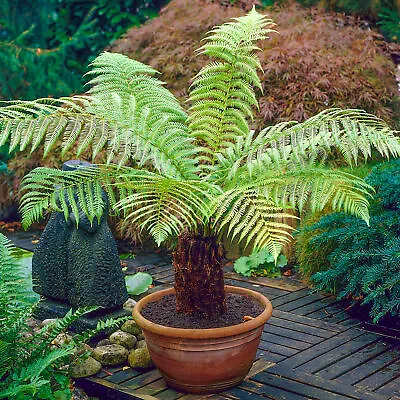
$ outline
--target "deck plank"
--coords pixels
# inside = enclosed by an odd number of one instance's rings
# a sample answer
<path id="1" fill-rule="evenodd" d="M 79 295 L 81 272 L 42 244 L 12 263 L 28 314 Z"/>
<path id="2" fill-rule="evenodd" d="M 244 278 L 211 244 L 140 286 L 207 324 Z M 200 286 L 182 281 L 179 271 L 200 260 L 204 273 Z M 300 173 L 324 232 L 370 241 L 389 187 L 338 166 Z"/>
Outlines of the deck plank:
<path id="1" fill-rule="evenodd" d="M 337 346 L 326 352 L 318 356 L 315 356 L 310 360 L 297 367 L 298 370 L 303 372 L 310 373 L 315 373 L 324 368 L 335 363 L 336 362 L 341 360 L 347 356 L 354 354 L 358 351 L 373 343 L 376 343 L 378 339 L 377 335 L 371 334 L 366 333 L 352 340 Z M 328 346 L 329 340 L 323 343 Z"/>
<path id="2" fill-rule="evenodd" d="M 338 378 L 341 382 L 354 385 L 362 381 L 377 371 L 384 369 L 386 366 L 391 364 L 394 360 L 398 360 L 400 356 L 400 352 L 398 348 L 394 348 L 376 356 L 367 363 L 362 364 L 343 375 Z"/>
<path id="3" fill-rule="evenodd" d="M 369 345 L 363 349 L 359 350 L 357 353 L 348 355 L 340 361 L 326 367 L 318 372 L 317 375 L 325 379 L 335 379 L 341 376 L 346 373 L 349 373 L 351 370 L 371 361 L 374 358 L 384 353 L 392 348 L 392 345 L 388 344 L 385 342 L 377 342 Z"/>

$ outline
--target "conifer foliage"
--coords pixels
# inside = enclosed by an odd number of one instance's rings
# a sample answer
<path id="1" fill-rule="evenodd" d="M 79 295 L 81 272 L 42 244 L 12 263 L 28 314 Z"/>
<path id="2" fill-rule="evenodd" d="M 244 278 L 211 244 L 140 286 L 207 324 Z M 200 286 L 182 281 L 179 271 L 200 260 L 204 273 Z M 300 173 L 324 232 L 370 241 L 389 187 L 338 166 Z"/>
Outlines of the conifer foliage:
<path id="1" fill-rule="evenodd" d="M 400 205 L 399 178 L 400 164 L 398 160 L 375 167 L 372 172 L 365 180 L 377 190 L 371 205 L 371 218 L 369 227 L 362 221 L 352 216 L 341 213 L 336 213 L 325 216 L 319 221 L 304 229 L 301 234 L 311 235 L 306 244 L 307 248 L 312 248 L 313 264 L 319 263 L 321 270 L 328 264 L 329 270 L 319 272 L 313 275 L 313 279 L 318 289 L 332 292 L 338 294 L 340 298 L 348 298 L 357 303 L 369 306 L 371 316 L 376 323 L 387 314 L 400 315 Z M 325 254 L 320 258 L 315 260 L 314 254 Z M 307 263 L 304 256 L 302 262 Z"/>

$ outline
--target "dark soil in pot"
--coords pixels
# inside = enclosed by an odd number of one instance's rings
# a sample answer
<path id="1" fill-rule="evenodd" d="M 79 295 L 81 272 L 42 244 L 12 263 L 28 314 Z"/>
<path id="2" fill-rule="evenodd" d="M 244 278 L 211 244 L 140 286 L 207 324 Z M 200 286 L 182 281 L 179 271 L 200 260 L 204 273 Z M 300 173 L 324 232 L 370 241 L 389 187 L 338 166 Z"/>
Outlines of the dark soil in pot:
<path id="1" fill-rule="evenodd" d="M 141 312 L 142 316 L 154 323 L 165 326 L 177 328 L 196 329 L 200 329 L 217 328 L 236 325 L 244 322 L 244 317 L 255 317 L 262 313 L 264 309 L 258 302 L 249 297 L 236 294 L 227 294 L 226 300 L 227 308 L 227 312 L 217 317 L 211 319 L 204 316 L 204 314 L 196 313 L 192 315 L 188 315 L 176 312 L 176 300 L 175 295 L 170 295 L 164 296 L 161 300 L 150 303 L 143 308 Z"/>

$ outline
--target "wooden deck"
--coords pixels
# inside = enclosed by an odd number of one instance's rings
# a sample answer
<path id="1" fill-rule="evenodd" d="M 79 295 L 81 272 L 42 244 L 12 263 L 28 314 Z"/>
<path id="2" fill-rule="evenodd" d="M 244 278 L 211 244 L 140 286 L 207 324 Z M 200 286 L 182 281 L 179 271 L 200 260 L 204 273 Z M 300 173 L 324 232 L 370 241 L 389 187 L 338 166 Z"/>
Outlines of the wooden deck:
<path id="1" fill-rule="evenodd" d="M 263 278 L 247 279 L 236 274 L 228 267 L 225 274 L 227 284 L 251 288 L 262 293 L 270 299 L 274 307 L 274 314 L 265 326 L 255 362 L 246 380 L 238 387 L 222 393 L 204 396 L 181 393 L 169 388 L 157 370 L 140 371 L 129 368 L 111 368 L 103 371 L 95 377 L 82 380 L 78 383 L 94 394 L 100 395 L 105 399 L 190 400 L 207 398 L 211 400 L 230 399 L 249 399 L 304 400 L 308 399 L 333 400 L 357 399 L 362 400 L 400 400 L 400 341 L 397 336 L 399 331 L 385 330 L 385 334 L 373 332 L 361 327 L 360 321 L 349 316 L 345 310 L 343 304 L 331 296 L 310 293 L 309 289 L 295 281 L 269 279 Z M 171 286 L 173 279 L 172 267 L 165 258 L 154 254 L 150 256 L 144 255 L 128 261 L 129 271 L 144 270 L 151 274 L 157 286 L 154 290 Z"/>
<path id="2" fill-rule="evenodd" d="M 96 395 L 102 399 L 183 400 L 208 399 L 212 400 L 233 399 L 254 399 L 297 400 L 315 399 L 326 400 L 373 400 L 400 400 L 400 331 L 385 329 L 362 323 L 348 314 L 343 305 L 332 296 L 310 293 L 309 289 L 295 281 L 260 278 L 247 279 L 236 274 L 228 266 L 225 273 L 226 283 L 250 288 L 265 294 L 271 301 L 274 307 L 273 315 L 264 328 L 256 360 L 246 380 L 238 387 L 222 393 L 204 396 L 184 394 L 169 388 L 156 369 L 141 371 L 125 367 L 105 369 L 95 377 L 78 380 L 78 384 L 87 390 L 89 394 Z M 144 270 L 152 274 L 157 290 L 163 287 L 170 287 L 173 280 L 173 272 L 168 258 L 155 254 L 144 254 L 127 261 L 129 273 Z M 11 239 L 20 247 L 31 248 L 29 235 Z"/>

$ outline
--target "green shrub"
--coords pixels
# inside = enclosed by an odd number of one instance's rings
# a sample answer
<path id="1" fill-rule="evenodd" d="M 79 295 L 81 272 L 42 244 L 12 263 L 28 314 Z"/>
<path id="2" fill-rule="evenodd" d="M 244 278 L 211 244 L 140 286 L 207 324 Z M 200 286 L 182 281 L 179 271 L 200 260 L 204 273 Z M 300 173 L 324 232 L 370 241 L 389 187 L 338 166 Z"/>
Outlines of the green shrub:
<path id="1" fill-rule="evenodd" d="M 47 1 L 33 0 L 29 2 L 22 0 L 13 1 L 5 0 L 0 3 L 0 62 L 2 66 L 2 74 L 0 74 L 0 98 L 17 98 L 32 99 L 37 97 L 60 96 L 82 91 L 81 75 L 85 72 L 87 64 L 102 50 L 114 40 L 119 37 L 130 27 L 139 25 L 148 19 L 154 17 L 165 0 L 91 0 L 87 1 L 63 0 L 53 0 Z"/>
<path id="2" fill-rule="evenodd" d="M 358 219 L 342 213 L 335 213 L 325 216 L 318 222 L 304 229 L 301 235 L 312 235 L 307 244 L 308 248 L 304 252 L 311 253 L 314 248 L 314 257 L 312 261 L 312 271 L 320 269 L 313 277 L 317 289 L 337 293 L 339 298 L 349 298 L 354 301 L 371 307 L 370 313 L 375 323 L 387 314 L 399 314 L 400 306 L 400 161 L 396 160 L 376 167 L 365 180 L 377 190 L 372 203 L 370 211 L 371 215 L 370 226 Z M 302 268 L 307 271 L 311 268 L 302 261 Z M 323 271 L 328 266 L 329 270 Z"/>
<path id="3" fill-rule="evenodd" d="M 287 258 L 282 254 L 280 254 L 275 263 L 275 257 L 269 252 L 265 249 L 258 251 L 254 251 L 248 256 L 243 256 L 237 259 L 234 264 L 234 271 L 245 276 L 249 276 L 258 275 L 272 277 L 272 278 L 281 276 L 281 268 L 287 265 Z"/>

